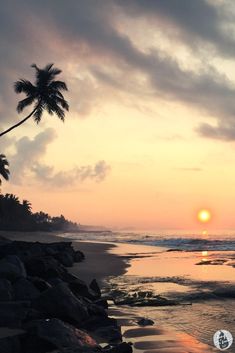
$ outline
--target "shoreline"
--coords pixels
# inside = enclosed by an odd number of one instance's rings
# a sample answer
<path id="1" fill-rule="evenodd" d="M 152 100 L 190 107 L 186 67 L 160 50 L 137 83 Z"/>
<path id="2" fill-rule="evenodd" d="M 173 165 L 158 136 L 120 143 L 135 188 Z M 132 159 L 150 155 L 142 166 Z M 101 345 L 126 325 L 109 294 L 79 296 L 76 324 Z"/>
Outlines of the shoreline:
<path id="1" fill-rule="evenodd" d="M 118 246 L 116 244 L 88 241 L 78 241 L 68 237 L 61 237 L 59 232 L 53 234 L 50 232 L 10 232 L 0 231 L 0 235 L 10 240 L 21 241 L 35 241 L 48 243 L 53 242 L 59 242 L 63 241 L 68 242 L 72 242 L 74 249 L 82 251 L 85 255 L 85 261 L 73 265 L 73 267 L 69 268 L 69 272 L 77 276 L 82 280 L 86 282 L 90 282 L 94 277 L 101 286 L 106 282 L 106 278 L 110 276 L 116 276 L 123 275 L 128 267 L 128 262 L 126 258 L 123 258 L 117 254 L 108 251 Z"/>
<path id="2" fill-rule="evenodd" d="M 36 241 L 48 243 L 51 242 L 72 241 L 75 250 L 81 250 L 85 255 L 85 261 L 73 265 L 73 267 L 69 268 L 69 272 L 88 283 L 95 278 L 98 282 L 102 286 L 107 284 L 109 275 L 113 277 L 123 275 L 126 271 L 129 265 L 128 261 L 132 257 L 125 256 L 117 251 L 113 253 L 109 253 L 111 249 L 118 249 L 118 244 L 83 241 L 76 241 L 70 238 L 65 238 L 55 234 L 40 232 L 35 233 L 7 232 L 0 232 L 1 235 L 11 240 Z M 117 318 L 118 322 L 122 327 L 123 340 L 129 342 L 130 339 L 133 343 L 134 352 L 137 350 L 143 352 L 151 351 L 156 353 L 165 352 L 177 353 L 190 352 L 201 353 L 205 352 L 210 353 L 214 351 L 213 347 L 206 346 L 187 334 L 179 333 L 173 329 L 167 330 L 165 324 L 162 328 L 157 322 L 153 326 L 141 327 L 137 325 L 138 319 L 142 318 L 144 314 L 142 311 L 133 311 L 128 307 L 124 308 L 113 304 L 109 308 L 109 316 Z"/>

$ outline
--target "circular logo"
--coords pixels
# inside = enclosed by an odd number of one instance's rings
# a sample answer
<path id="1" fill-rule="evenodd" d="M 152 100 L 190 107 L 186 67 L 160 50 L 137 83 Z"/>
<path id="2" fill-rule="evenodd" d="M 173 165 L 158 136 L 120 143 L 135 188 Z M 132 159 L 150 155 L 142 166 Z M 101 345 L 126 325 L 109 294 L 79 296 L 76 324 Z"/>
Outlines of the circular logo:
<path id="1" fill-rule="evenodd" d="M 213 340 L 215 347 L 222 351 L 224 351 L 230 348 L 233 342 L 233 338 L 231 333 L 229 331 L 225 330 L 218 330 L 214 335 Z"/>

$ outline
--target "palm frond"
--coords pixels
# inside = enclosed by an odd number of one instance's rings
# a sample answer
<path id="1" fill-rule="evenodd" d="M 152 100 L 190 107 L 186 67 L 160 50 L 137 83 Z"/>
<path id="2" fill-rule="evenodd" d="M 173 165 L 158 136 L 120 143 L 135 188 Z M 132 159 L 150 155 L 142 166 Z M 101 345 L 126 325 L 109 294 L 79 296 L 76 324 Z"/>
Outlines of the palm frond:
<path id="1" fill-rule="evenodd" d="M 17 108 L 17 112 L 20 113 L 24 110 L 24 108 L 32 104 L 34 100 L 34 97 L 32 96 L 30 96 L 18 102 Z"/>
<path id="2" fill-rule="evenodd" d="M 51 82 L 48 88 L 54 90 L 61 90 L 68 91 L 68 89 L 66 83 L 62 81 L 56 80 L 58 81 L 55 81 Z"/>
<path id="3" fill-rule="evenodd" d="M 34 116 L 34 119 L 37 124 L 41 121 L 41 119 L 43 112 L 44 106 L 43 104 L 39 104 L 39 106 L 38 106 L 36 111 L 33 116 Z M 36 109 L 36 106 L 35 107 Z"/>
<path id="4" fill-rule="evenodd" d="M 29 81 L 24 79 L 20 79 L 14 83 L 14 89 L 17 94 L 22 92 L 29 96 L 35 93 L 36 87 Z"/>
<path id="5" fill-rule="evenodd" d="M 64 109 L 67 111 L 69 111 L 69 105 L 67 101 L 65 99 L 58 96 L 55 96 L 54 99 L 56 102 L 58 104 Z"/>

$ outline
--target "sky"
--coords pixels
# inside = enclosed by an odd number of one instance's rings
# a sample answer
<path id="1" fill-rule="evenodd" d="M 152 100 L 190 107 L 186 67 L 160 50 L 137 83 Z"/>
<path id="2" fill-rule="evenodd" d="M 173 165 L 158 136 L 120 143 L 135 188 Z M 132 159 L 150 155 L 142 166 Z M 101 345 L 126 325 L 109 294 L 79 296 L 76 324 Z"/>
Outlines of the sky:
<path id="1" fill-rule="evenodd" d="M 35 62 L 40 68 L 52 62 L 63 71 L 59 78 L 67 83 L 69 90 L 65 95 L 70 107 L 63 124 L 57 117 L 44 114 L 42 120 L 38 125 L 32 120 L 0 139 L 1 153 L 5 153 L 10 163 L 11 179 L 2 184 L 2 192 L 16 194 L 22 199 L 30 200 L 34 211 L 42 210 L 53 215 L 63 214 L 73 221 L 122 229 L 128 228 L 145 229 L 183 228 L 188 229 L 201 228 L 196 216 L 198 209 L 207 208 L 212 212 L 211 228 L 235 228 L 235 6 L 232 0 L 71 0 L 67 1 L 57 0 L 2 0 L 0 16 L 0 132 L 25 116 L 30 109 L 19 115 L 16 111 L 17 102 L 24 97 L 14 93 L 13 83 L 21 77 L 34 81 L 34 70 L 30 65 Z"/>

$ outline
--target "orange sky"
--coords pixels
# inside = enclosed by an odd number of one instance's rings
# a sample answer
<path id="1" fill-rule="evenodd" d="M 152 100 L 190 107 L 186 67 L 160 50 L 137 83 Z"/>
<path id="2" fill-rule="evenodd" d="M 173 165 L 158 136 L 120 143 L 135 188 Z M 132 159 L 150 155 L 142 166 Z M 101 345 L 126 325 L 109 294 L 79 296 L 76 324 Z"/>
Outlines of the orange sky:
<path id="1" fill-rule="evenodd" d="M 90 0 L 86 3 L 71 1 L 69 14 L 65 12 L 64 23 L 58 25 L 64 4 L 55 12 L 53 20 L 49 18 L 51 9 L 48 4 L 48 17 L 37 18 L 37 27 L 29 22 L 30 34 L 23 20 L 25 16 L 19 16 L 21 23 L 17 41 L 22 40 L 24 55 L 15 41 L 15 47 L 19 52 L 18 60 L 14 61 L 14 53 L 7 45 L 9 32 L 2 34 L 8 55 L 12 58 L 5 72 L 4 82 L 7 92 L 3 91 L 0 101 L 0 113 L 3 118 L 1 129 L 18 120 L 17 114 L 14 110 L 17 100 L 11 88 L 13 81 L 23 76 L 30 80 L 34 77 L 30 64 L 35 61 L 42 66 L 48 62 L 53 62 L 64 71 L 60 77 L 67 82 L 70 91 L 65 95 L 71 106 L 64 125 L 58 119 L 45 116 L 38 127 L 32 120 L 1 141 L 2 152 L 8 156 L 11 163 L 12 179 L 3 185 L 3 192 L 14 193 L 32 202 L 34 211 L 43 210 L 53 215 L 62 213 L 68 218 L 82 223 L 124 228 L 150 229 L 169 228 L 202 229 L 197 220 L 197 211 L 202 208 L 210 208 L 213 217 L 208 228 L 235 228 L 235 148 L 233 135 L 235 104 L 235 72 L 234 53 L 230 53 L 228 48 L 220 48 L 223 43 L 218 31 L 225 18 L 214 16 L 214 9 L 219 10 L 221 5 L 204 1 L 198 1 L 198 15 L 202 5 L 208 7 L 208 24 L 201 29 L 188 23 L 186 18 L 194 15 L 190 9 L 183 8 L 182 24 L 174 7 L 168 12 L 167 8 L 147 9 L 142 13 L 133 0 L 127 7 L 115 4 L 115 1 L 103 2 L 103 12 L 93 8 Z M 79 13 L 79 7 L 93 22 L 89 30 Z M 28 9 L 33 20 L 38 10 L 36 1 Z M 12 13 L 6 5 L 5 15 L 12 19 Z M 226 33 L 227 40 L 232 42 L 234 38 Z M 35 44 L 38 32 L 41 40 Z M 96 38 L 95 25 L 100 31 Z"/>

